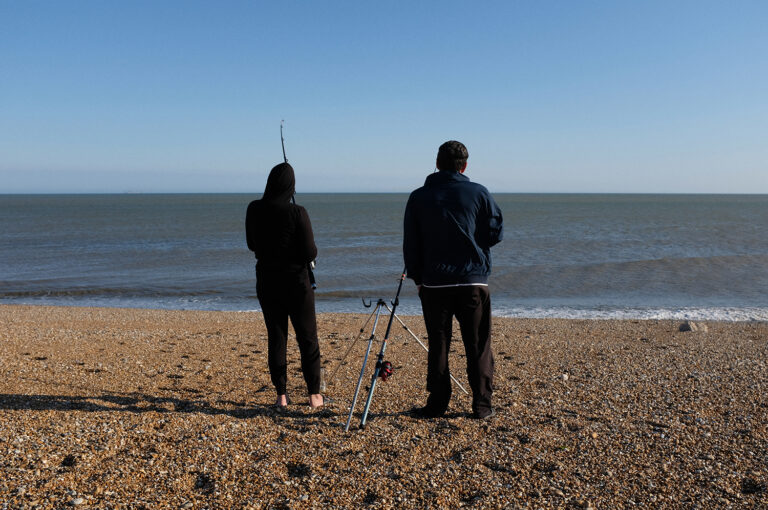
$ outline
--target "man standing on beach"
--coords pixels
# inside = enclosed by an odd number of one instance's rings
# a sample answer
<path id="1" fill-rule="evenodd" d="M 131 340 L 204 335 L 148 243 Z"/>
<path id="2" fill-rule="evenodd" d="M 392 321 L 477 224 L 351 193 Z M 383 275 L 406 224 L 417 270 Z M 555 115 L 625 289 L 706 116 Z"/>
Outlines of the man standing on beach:
<path id="1" fill-rule="evenodd" d="M 490 247 L 502 240 L 502 213 L 487 189 L 463 175 L 467 167 L 468 151 L 459 141 L 447 141 L 439 147 L 436 164 L 438 172 L 428 176 L 424 185 L 411 193 L 405 210 L 403 250 L 407 274 L 417 285 L 427 331 L 429 347 L 427 374 L 427 389 L 429 394 L 426 406 L 414 409 L 414 415 L 429 418 L 444 416 L 451 396 L 451 385 L 448 358 L 452 333 L 452 322 L 454 315 L 459 323 L 466 354 L 468 379 L 473 393 L 473 418 L 487 419 L 495 414 L 491 403 L 494 365 L 491 347 L 491 304 L 487 281 L 491 270 Z"/>

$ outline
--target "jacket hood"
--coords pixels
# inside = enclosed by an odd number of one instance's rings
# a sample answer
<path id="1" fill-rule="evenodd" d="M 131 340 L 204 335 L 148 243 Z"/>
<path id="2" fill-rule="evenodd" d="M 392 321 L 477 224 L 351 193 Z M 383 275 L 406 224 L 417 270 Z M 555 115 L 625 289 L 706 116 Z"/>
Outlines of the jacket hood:
<path id="1" fill-rule="evenodd" d="M 268 177 L 262 200 L 266 201 L 283 202 L 288 202 L 295 193 L 295 176 L 294 171 L 290 164 L 286 163 L 281 163 L 273 167 Z"/>

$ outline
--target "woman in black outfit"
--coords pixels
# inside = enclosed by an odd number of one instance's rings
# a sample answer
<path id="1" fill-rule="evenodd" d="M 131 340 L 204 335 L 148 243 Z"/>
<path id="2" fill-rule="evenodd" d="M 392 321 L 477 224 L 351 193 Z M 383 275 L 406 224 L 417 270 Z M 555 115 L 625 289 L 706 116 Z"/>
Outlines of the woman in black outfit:
<path id="1" fill-rule="evenodd" d="M 308 264 L 315 259 L 317 252 L 309 217 L 304 207 L 292 203 L 295 190 L 295 178 L 293 168 L 287 163 L 282 163 L 271 169 L 262 199 L 249 203 L 246 218 L 246 234 L 248 247 L 256 254 L 257 296 L 261 305 L 268 334 L 268 363 L 272 382 L 277 392 L 276 406 L 285 407 L 289 401 L 286 391 L 287 371 L 286 351 L 289 317 L 295 331 L 301 356 L 302 371 L 308 390 L 310 407 L 318 407 L 324 404 L 320 392 L 321 372 L 314 299 L 314 293 L 309 281 Z"/>

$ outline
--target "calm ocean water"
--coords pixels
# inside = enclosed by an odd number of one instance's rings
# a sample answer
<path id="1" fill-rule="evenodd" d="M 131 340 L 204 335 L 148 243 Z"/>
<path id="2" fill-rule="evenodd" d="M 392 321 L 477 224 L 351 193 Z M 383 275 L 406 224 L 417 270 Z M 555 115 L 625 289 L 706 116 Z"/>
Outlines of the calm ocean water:
<path id="1" fill-rule="evenodd" d="M 495 196 L 505 215 L 505 240 L 493 250 L 492 296 L 494 315 L 532 317 L 645 318 L 698 318 L 724 320 L 768 320 L 768 195 L 623 195 L 499 194 Z M 219 310 L 256 310 L 254 260 L 244 241 L 244 217 L 247 203 L 260 195 L 223 194 L 0 195 L 0 303 L 11 303 Z M 401 252 L 401 220 L 408 194 L 302 194 L 296 200 L 309 210 L 319 251 L 317 309 L 326 312 L 363 312 L 361 297 L 392 299 L 403 264 Z M 410 280 L 405 285 L 399 313 L 418 314 L 421 308 Z"/>

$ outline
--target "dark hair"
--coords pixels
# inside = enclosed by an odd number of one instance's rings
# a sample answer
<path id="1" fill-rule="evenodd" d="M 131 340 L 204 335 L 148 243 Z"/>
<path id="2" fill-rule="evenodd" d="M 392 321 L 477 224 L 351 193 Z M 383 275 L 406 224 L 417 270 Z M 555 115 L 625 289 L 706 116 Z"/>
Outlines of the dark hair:
<path id="1" fill-rule="evenodd" d="M 442 171 L 450 171 L 457 172 L 462 170 L 468 159 L 468 152 L 465 146 L 460 142 L 453 140 L 443 143 L 439 148 L 437 159 L 437 168 Z"/>

